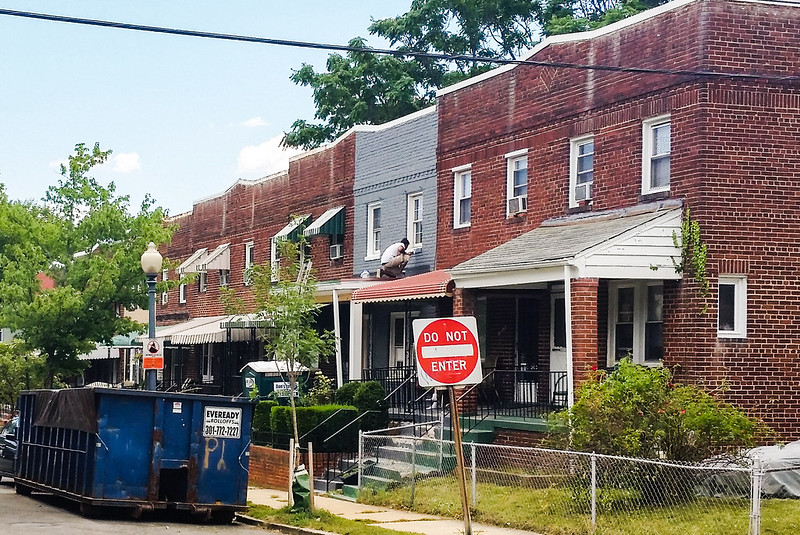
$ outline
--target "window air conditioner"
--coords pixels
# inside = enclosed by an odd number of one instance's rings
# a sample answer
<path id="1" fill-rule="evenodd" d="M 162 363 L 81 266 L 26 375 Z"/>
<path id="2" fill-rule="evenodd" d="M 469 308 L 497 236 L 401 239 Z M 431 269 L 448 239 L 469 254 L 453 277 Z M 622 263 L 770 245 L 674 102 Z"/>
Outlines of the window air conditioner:
<path id="1" fill-rule="evenodd" d="M 343 244 L 336 244 L 330 246 L 330 259 L 338 259 L 342 257 L 343 255 Z"/>
<path id="2" fill-rule="evenodd" d="M 527 197 L 516 197 L 508 199 L 508 211 L 510 215 L 511 215 L 527 211 Z"/>

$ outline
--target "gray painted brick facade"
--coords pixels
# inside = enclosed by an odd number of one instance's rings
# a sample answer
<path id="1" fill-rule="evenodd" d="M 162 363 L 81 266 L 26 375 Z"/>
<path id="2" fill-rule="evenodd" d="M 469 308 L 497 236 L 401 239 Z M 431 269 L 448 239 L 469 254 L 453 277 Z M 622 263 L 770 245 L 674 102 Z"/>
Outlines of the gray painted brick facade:
<path id="1" fill-rule="evenodd" d="M 381 211 L 381 251 L 408 234 L 408 198 L 409 194 L 422 193 L 423 215 L 422 221 L 423 245 L 411 259 L 406 269 L 406 274 L 411 275 L 434 270 L 435 264 L 437 209 L 436 156 L 438 117 L 435 106 L 377 128 L 367 128 L 357 131 L 356 144 L 354 190 L 354 275 L 367 269 L 373 277 L 380 266 L 379 258 L 367 257 L 368 206 L 380 203 Z"/>

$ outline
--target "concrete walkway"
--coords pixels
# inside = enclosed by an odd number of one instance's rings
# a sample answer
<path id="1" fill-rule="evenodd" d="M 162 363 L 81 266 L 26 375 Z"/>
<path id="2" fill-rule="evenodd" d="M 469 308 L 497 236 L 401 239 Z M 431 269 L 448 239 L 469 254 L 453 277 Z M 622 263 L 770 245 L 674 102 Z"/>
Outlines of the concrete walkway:
<path id="1" fill-rule="evenodd" d="M 315 494 L 315 507 L 347 519 L 368 521 L 373 525 L 396 531 L 419 533 L 426 535 L 463 535 L 465 530 L 464 522 L 460 520 L 369 505 Z M 250 487 L 248 491 L 248 501 L 278 509 L 288 506 L 287 492 Z M 532 532 L 499 527 L 472 522 L 472 532 L 476 535 L 531 535 Z"/>

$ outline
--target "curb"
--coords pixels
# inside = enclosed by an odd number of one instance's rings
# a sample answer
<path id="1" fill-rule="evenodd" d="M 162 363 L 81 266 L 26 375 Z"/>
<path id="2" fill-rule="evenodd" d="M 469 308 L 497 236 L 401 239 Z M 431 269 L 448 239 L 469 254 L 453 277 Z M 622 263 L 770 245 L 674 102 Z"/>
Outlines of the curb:
<path id="1" fill-rule="evenodd" d="M 262 526 L 268 529 L 289 535 L 333 535 L 329 532 L 309 528 L 305 528 L 266 521 L 254 518 L 244 514 L 236 513 L 236 519 L 237 521 L 244 524 L 256 526 Z"/>

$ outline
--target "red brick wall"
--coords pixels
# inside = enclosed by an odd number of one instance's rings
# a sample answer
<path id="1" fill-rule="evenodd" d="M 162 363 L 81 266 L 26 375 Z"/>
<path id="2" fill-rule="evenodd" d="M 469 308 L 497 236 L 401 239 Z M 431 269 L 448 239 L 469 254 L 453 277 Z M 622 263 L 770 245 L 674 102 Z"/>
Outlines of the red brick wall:
<path id="1" fill-rule="evenodd" d="M 259 487 L 288 490 L 289 480 L 289 452 L 286 450 L 280 450 L 259 446 L 252 445 L 250 449 L 249 472 L 249 485 Z"/>
<path id="2" fill-rule="evenodd" d="M 572 353 L 573 357 L 574 383 L 575 387 L 586 379 L 590 370 L 598 367 L 599 350 L 598 345 L 598 279 L 578 279 L 571 282 Z"/>
<path id="3" fill-rule="evenodd" d="M 211 249 L 220 244 L 231 242 L 231 261 L 230 286 L 252 306 L 252 294 L 243 281 L 245 243 L 251 241 L 255 243 L 255 263 L 262 264 L 270 262 L 270 238 L 283 228 L 293 215 L 311 214 L 315 219 L 331 207 L 345 205 L 345 223 L 344 258 L 340 260 L 329 260 L 329 237 L 325 235 L 311 237 L 311 258 L 316 277 L 320 281 L 352 277 L 353 261 L 353 205 L 352 188 L 354 173 L 355 135 L 351 134 L 331 147 L 308 153 L 290 162 L 289 171 L 257 182 L 239 182 L 217 197 L 197 202 L 190 213 L 176 217 L 174 221 L 179 227 L 165 253 L 170 260 L 180 263 L 201 246 Z M 208 291 L 200 294 L 196 282 L 187 286 L 187 304 L 178 304 L 178 288 L 170 291 L 168 306 L 158 306 L 159 324 L 172 323 L 194 317 L 225 314 L 219 299 L 219 276 L 216 270 L 208 273 Z M 170 270 L 169 277 L 173 279 L 178 275 Z"/>

